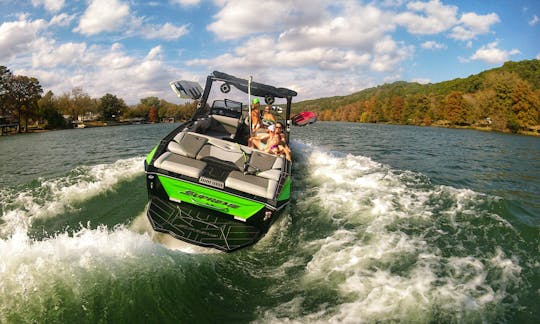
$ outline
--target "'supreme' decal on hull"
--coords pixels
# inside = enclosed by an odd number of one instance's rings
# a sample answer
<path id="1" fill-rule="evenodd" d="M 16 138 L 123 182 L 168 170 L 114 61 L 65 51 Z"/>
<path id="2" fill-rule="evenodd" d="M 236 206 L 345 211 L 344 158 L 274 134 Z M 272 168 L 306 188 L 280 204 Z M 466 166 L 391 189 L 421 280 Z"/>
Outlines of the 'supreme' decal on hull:
<path id="1" fill-rule="evenodd" d="M 233 204 L 227 202 L 222 200 L 217 199 L 198 193 L 194 192 L 190 190 L 187 190 L 183 192 L 184 194 L 189 196 L 205 200 L 209 202 L 235 209 L 239 208 L 240 206 Z"/>
<path id="2" fill-rule="evenodd" d="M 234 216 L 245 220 L 259 212 L 264 206 L 264 204 L 232 195 L 222 192 L 183 181 L 162 176 L 157 176 L 166 192 L 170 200 L 180 202 L 185 202 L 207 208 L 213 209 L 220 212 Z"/>

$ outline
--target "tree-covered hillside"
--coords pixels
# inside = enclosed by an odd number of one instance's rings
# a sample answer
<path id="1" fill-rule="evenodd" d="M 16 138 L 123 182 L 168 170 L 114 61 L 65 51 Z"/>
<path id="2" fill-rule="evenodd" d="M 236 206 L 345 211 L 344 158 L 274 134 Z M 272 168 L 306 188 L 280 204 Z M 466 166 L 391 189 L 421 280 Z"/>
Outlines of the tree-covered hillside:
<path id="1" fill-rule="evenodd" d="M 488 127 L 494 130 L 516 132 L 526 130 L 539 124 L 540 120 L 540 60 L 527 60 L 518 62 L 506 62 L 502 67 L 493 69 L 471 76 L 433 84 L 423 84 L 400 81 L 371 88 L 346 96 L 324 98 L 299 102 L 294 105 L 294 111 L 310 110 L 318 113 L 320 120 L 326 120 L 375 123 L 384 122 L 399 124 Z"/>

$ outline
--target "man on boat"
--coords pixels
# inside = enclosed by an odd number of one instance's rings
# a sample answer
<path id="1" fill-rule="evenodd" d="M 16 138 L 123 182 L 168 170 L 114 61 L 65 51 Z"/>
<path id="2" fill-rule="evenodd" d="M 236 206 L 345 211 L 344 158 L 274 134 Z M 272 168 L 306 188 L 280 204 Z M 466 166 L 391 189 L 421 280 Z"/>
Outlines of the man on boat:
<path id="1" fill-rule="evenodd" d="M 255 98 L 254 100 L 253 98 L 253 102 L 251 110 L 251 131 L 254 135 L 261 126 L 260 113 L 260 102 L 259 98 Z"/>
<path id="2" fill-rule="evenodd" d="M 271 109 L 269 105 L 265 106 L 262 118 L 262 122 L 263 126 L 268 126 L 276 123 L 276 120 L 274 116 L 271 112 Z"/>

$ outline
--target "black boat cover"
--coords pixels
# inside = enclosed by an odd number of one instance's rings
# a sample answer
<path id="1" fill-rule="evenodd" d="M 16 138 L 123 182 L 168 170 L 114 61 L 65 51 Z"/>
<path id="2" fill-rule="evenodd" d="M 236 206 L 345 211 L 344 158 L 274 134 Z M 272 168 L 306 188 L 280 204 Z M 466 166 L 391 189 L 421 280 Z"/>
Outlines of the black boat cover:
<path id="1" fill-rule="evenodd" d="M 298 92 L 285 88 L 278 88 L 260 83 L 256 82 L 251 82 L 251 94 L 255 96 L 264 97 L 268 95 L 279 98 L 284 98 L 296 96 Z M 214 71 L 212 75 L 213 75 L 216 80 L 220 80 L 228 83 L 232 85 L 244 93 L 248 93 L 248 80 L 239 78 L 219 71 Z"/>

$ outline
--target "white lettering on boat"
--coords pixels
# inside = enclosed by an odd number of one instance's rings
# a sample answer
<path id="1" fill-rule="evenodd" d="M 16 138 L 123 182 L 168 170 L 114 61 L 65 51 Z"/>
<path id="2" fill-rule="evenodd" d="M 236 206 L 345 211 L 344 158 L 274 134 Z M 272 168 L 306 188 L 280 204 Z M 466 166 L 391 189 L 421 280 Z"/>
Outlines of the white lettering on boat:
<path id="1" fill-rule="evenodd" d="M 199 179 L 199 182 L 205 184 L 222 189 L 224 188 L 224 183 L 221 181 L 201 176 Z"/>
<path id="2" fill-rule="evenodd" d="M 182 193 L 195 198 L 203 199 L 209 202 L 226 206 L 230 208 L 238 209 L 241 206 L 227 202 L 226 201 L 210 197 L 203 194 L 197 193 L 190 190 L 187 190 Z"/>

